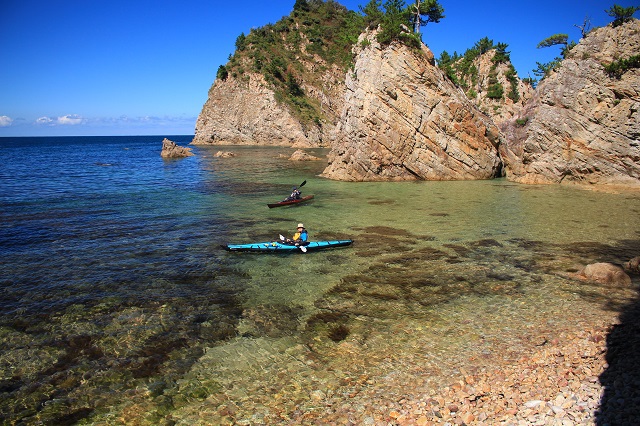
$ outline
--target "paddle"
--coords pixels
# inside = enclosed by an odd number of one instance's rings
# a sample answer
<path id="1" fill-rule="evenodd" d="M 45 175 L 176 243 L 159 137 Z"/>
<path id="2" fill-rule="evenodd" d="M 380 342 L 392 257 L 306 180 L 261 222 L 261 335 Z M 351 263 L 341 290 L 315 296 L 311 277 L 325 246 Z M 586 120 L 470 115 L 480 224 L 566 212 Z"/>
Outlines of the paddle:
<path id="1" fill-rule="evenodd" d="M 307 181 L 305 180 L 297 187 L 300 188 L 305 185 Z"/>
<path id="2" fill-rule="evenodd" d="M 303 253 L 305 253 L 307 252 L 307 248 L 304 246 L 300 245 L 298 246 Z M 287 239 L 282 235 L 280 234 L 279 236 L 282 241 L 284 241 Z"/>

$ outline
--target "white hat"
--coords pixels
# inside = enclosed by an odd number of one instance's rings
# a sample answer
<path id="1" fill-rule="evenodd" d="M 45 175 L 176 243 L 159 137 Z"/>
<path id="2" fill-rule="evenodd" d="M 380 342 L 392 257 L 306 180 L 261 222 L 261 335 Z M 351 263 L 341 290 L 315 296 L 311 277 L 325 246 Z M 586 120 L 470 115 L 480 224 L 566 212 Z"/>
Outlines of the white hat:
<path id="1" fill-rule="evenodd" d="M 298 223 L 297 228 L 304 228 L 304 225 L 302 223 Z"/>

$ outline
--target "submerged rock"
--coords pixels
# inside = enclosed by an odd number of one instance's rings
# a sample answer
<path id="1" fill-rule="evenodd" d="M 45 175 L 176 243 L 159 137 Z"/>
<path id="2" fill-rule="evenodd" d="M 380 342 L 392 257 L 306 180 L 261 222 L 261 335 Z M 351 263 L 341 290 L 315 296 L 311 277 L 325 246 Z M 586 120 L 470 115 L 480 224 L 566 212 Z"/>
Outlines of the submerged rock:
<path id="1" fill-rule="evenodd" d="M 302 150 L 296 150 L 291 156 L 288 160 L 295 161 L 314 161 L 321 160 L 321 159 L 317 157 L 305 152 Z"/>
<path id="2" fill-rule="evenodd" d="M 620 266 L 609 263 L 602 262 L 587 265 L 580 273 L 579 276 L 583 277 L 589 280 L 595 281 L 604 284 L 609 284 L 622 285 L 626 286 L 631 285 L 631 279 Z"/>
<path id="3" fill-rule="evenodd" d="M 161 156 L 164 158 L 181 158 L 190 156 L 194 155 L 191 148 L 184 147 L 178 146 L 175 142 L 168 139 L 169 138 L 164 138 L 162 147 Z"/>
<path id="4" fill-rule="evenodd" d="M 638 256 L 631 259 L 623 265 L 628 270 L 632 272 L 640 273 L 640 256 Z"/>
<path id="5" fill-rule="evenodd" d="M 217 151 L 214 157 L 223 158 L 228 158 L 235 157 L 236 155 L 235 153 L 227 151 Z"/>

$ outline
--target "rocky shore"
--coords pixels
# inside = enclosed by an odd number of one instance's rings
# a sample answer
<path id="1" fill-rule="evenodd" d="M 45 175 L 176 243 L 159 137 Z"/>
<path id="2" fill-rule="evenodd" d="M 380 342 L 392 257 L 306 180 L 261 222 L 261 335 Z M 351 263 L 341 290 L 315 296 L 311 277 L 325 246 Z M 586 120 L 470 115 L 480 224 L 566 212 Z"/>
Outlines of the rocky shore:
<path id="1" fill-rule="evenodd" d="M 629 425 L 640 423 L 640 389 L 637 371 L 640 367 L 640 331 L 639 327 L 611 323 L 611 319 L 603 319 L 588 325 L 580 320 L 575 328 L 568 328 L 549 341 L 542 335 L 534 350 L 511 363 L 486 369 L 481 367 L 460 370 L 460 375 L 448 385 L 422 392 L 404 377 L 387 377 L 382 385 L 378 379 L 362 378 L 362 389 L 353 389 L 354 404 L 336 400 L 337 406 L 325 398 L 325 410 L 303 412 L 283 424 L 313 424 L 425 426 L 446 425 Z M 627 348 L 622 359 L 614 359 L 610 353 L 621 345 Z M 416 383 L 422 381 L 416 376 Z M 639 319 L 636 311 L 634 319 Z"/>
<path id="2" fill-rule="evenodd" d="M 497 296 L 486 304 L 464 297 L 442 303 L 426 317 L 398 316 L 386 322 L 382 315 L 363 314 L 349 324 L 351 332 L 346 339 L 332 342 L 319 337 L 291 346 L 282 338 L 245 339 L 227 347 L 211 348 L 188 377 L 207 377 L 223 370 L 228 379 L 218 382 L 224 389 L 201 402 L 176 411 L 170 416 L 180 424 L 212 424 L 239 425 L 368 425 L 378 426 L 475 425 L 640 425 L 640 301 L 638 294 L 637 272 L 633 268 L 631 279 L 598 284 L 594 281 L 575 280 L 576 274 L 561 275 L 574 278 L 548 286 L 542 283 L 529 287 L 532 294 Z M 337 298 L 328 302 L 335 310 L 346 309 Z"/>
<path id="3" fill-rule="evenodd" d="M 491 424 L 520 425 L 563 425 L 596 424 L 596 416 L 605 390 L 598 378 L 607 368 L 605 357 L 608 325 L 602 324 L 589 331 L 563 333 L 560 338 L 541 342 L 538 350 L 519 359 L 517 363 L 492 370 L 461 371 L 461 377 L 449 386 L 410 401 L 400 401 L 402 409 L 389 411 L 390 423 L 400 425 L 423 425 L 450 424 L 454 425 Z"/>

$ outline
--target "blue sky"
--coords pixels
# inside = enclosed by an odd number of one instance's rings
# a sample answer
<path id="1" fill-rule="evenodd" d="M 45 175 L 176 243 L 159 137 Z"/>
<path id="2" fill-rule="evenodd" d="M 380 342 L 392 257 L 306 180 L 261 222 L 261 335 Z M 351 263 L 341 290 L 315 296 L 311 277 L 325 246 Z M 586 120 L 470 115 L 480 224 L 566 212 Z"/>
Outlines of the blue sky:
<path id="1" fill-rule="evenodd" d="M 218 66 L 224 64 L 235 49 L 235 40 L 240 33 L 277 21 L 291 12 L 295 0 L 278 1 L 252 0 L 235 1 L 189 0 L 175 1 L 128 0 L 43 2 L 39 0 L 3 0 L 0 4 L 0 117 L 0 136 L 113 135 L 162 135 L 193 134 L 196 120 L 213 82 Z M 536 49 L 538 42 L 555 33 L 568 33 L 570 40 L 578 40 L 581 32 L 573 25 L 581 25 L 587 15 L 593 27 L 605 25 L 612 21 L 604 11 L 616 3 L 626 7 L 639 4 L 637 0 L 600 1 L 592 0 L 539 0 L 535 2 L 439 0 L 445 11 L 445 20 L 422 28 L 423 40 L 438 57 L 443 50 L 461 53 L 485 36 L 497 42 L 508 43 L 515 69 L 521 77 L 532 76 L 537 62 L 548 62 L 560 53 L 558 47 Z M 355 10 L 369 0 L 337 0 L 350 9 Z"/>

